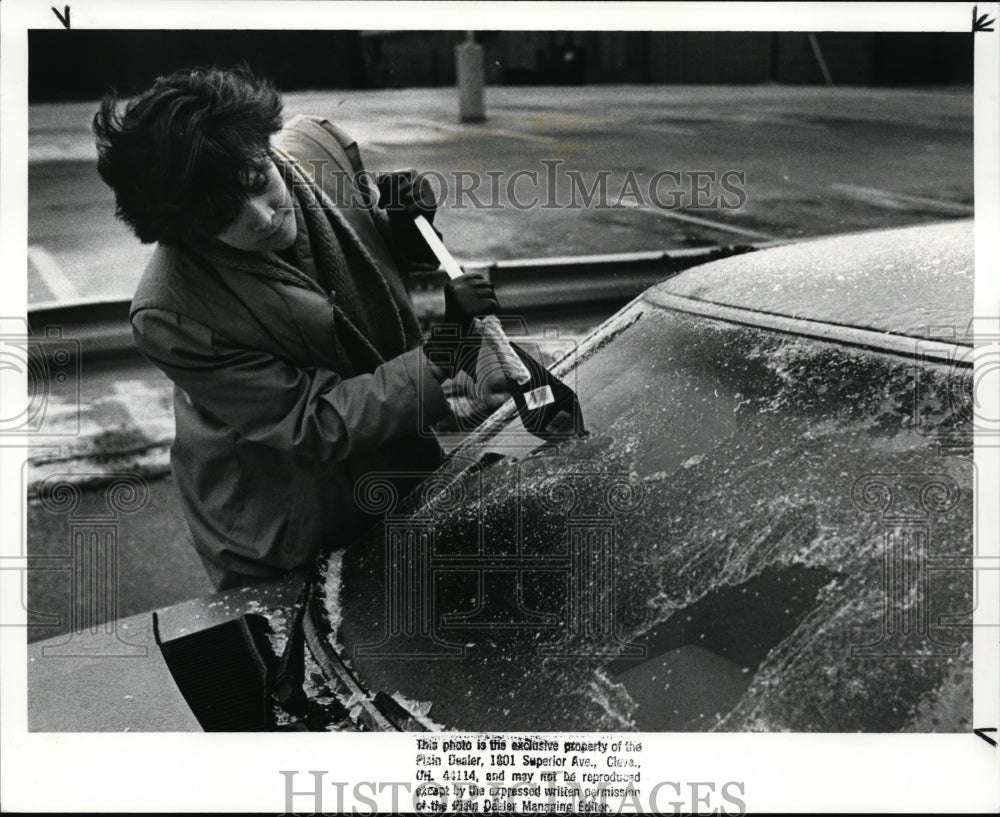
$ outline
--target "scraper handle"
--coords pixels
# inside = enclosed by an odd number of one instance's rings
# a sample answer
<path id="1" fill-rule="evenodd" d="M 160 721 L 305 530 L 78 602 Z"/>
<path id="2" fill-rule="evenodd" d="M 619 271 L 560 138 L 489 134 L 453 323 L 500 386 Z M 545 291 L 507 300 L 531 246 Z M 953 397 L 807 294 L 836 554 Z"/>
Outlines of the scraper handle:
<path id="1" fill-rule="evenodd" d="M 481 335 L 496 355 L 505 376 L 523 387 L 531 381 L 531 374 L 520 358 L 511 346 L 499 320 L 494 314 L 473 319 L 474 330 Z M 442 268 L 446 271 L 450 278 L 454 279 L 464 274 L 461 268 L 452 256 L 424 216 L 418 215 L 414 221 L 423 238 L 433 252 Z"/>

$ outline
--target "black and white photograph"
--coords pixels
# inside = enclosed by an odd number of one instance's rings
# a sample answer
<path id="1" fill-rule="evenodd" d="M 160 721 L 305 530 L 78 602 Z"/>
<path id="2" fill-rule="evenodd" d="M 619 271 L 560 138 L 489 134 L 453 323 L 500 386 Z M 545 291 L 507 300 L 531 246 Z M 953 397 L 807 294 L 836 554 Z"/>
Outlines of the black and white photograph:
<path id="1" fill-rule="evenodd" d="M 10 811 L 215 811 L 285 813 L 751 813 L 755 811 L 992 811 L 1000 807 L 1000 529 L 995 501 L 1000 467 L 998 4 L 842 4 L 279 2 L 46 4 L 3 3 L 0 229 L 5 273 L 0 440 L 3 809 Z"/>

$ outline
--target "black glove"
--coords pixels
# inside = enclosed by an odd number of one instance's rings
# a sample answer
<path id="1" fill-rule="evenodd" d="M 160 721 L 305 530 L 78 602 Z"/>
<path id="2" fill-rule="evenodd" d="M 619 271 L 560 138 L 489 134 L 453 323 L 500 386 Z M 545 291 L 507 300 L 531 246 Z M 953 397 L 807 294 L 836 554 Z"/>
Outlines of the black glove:
<path id="1" fill-rule="evenodd" d="M 417 176 L 417 181 L 414 185 L 415 170 L 407 169 L 381 175 L 376 182 L 379 193 L 379 207 L 386 211 L 402 268 L 431 270 L 439 268 L 437 258 L 427 245 L 414 221 L 417 215 L 423 215 L 432 224 L 436 210 L 435 196 L 428 180 L 423 176 Z"/>
<path id="2" fill-rule="evenodd" d="M 433 222 L 437 204 L 432 187 L 426 176 L 416 174 L 416 170 L 410 169 L 395 171 L 380 175 L 376 182 L 379 193 L 379 207 L 387 211 L 391 221 L 398 221 L 402 216 L 411 221 L 418 215 L 424 215 L 429 222 Z"/>
<path id="3" fill-rule="evenodd" d="M 471 322 L 474 318 L 498 313 L 500 309 L 493 286 L 481 273 L 466 273 L 460 277 L 449 280 L 444 289 L 445 305 L 444 324 L 456 325 L 460 327 L 462 335 L 471 335 Z"/>
<path id="4" fill-rule="evenodd" d="M 461 368 L 474 377 L 482 337 L 472 331 L 473 318 L 499 313 L 499 305 L 492 286 L 481 273 L 467 273 L 449 281 L 445 288 L 445 312 L 444 323 L 432 327 L 431 335 L 424 343 L 425 354 L 445 377 L 454 377 Z"/>

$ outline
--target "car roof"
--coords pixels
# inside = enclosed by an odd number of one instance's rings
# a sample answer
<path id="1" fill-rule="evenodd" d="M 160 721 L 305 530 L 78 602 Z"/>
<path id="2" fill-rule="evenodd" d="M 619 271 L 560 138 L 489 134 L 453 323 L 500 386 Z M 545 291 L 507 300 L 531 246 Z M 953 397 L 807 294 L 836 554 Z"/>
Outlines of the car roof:
<path id="1" fill-rule="evenodd" d="M 973 221 L 965 220 L 809 240 L 728 258 L 697 267 L 662 282 L 647 292 L 646 299 L 663 305 L 666 298 L 675 306 L 677 297 L 739 309 L 899 335 L 961 342 L 972 316 L 974 296 L 974 248 Z"/>

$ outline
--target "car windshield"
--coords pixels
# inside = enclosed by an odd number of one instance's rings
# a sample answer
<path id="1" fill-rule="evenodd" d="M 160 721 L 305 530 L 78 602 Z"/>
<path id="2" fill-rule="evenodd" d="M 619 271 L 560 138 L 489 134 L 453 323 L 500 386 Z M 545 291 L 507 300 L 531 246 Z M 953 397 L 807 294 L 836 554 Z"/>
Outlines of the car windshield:
<path id="1" fill-rule="evenodd" d="M 899 423 L 913 415 L 928 444 L 955 430 L 956 423 L 967 420 L 966 369 L 972 358 L 956 347 L 955 366 L 925 367 L 921 349 L 940 350 L 943 344 L 912 342 L 915 354 L 909 357 L 780 333 L 674 311 L 641 300 L 622 315 L 604 340 L 582 353 L 580 362 L 561 377 L 580 397 L 586 429 L 629 459 L 633 467 L 644 474 L 693 466 L 693 459 L 726 442 L 748 416 L 794 412 L 815 419 L 839 417 L 859 422 Z M 484 453 L 507 456 L 546 455 L 548 447 L 528 438 L 513 413 L 502 429 L 472 436 L 461 457 L 476 459 Z M 913 381 L 918 376 L 932 384 L 936 402 Z M 573 442 L 568 446 L 576 451 L 582 443 Z"/>
<path id="2" fill-rule="evenodd" d="M 934 516 L 934 555 L 954 558 L 971 551 L 972 485 L 968 361 L 933 362 L 681 313 L 639 300 L 564 379 L 579 395 L 589 436 L 525 452 L 516 445 L 517 421 L 464 447 L 384 535 L 428 535 L 434 638 L 467 656 L 460 674 L 431 657 L 394 664 L 353 654 L 360 671 L 380 688 L 393 688 L 412 699 L 432 702 L 435 720 L 450 727 L 476 729 L 705 729 L 898 730 L 920 700 L 953 664 L 910 659 L 916 678 L 901 671 L 887 683 L 880 661 L 855 666 L 845 642 L 876 638 L 882 614 L 883 529 L 889 510 L 878 503 L 887 495 L 902 518 Z M 366 540 L 345 559 L 343 644 L 385 643 L 382 548 Z M 972 608 L 968 574 L 939 572 L 931 584 L 942 613 L 959 614 Z M 966 630 L 931 624 L 936 639 L 956 651 L 968 647 Z M 854 708 L 839 706 L 845 695 L 858 700 Z"/>

